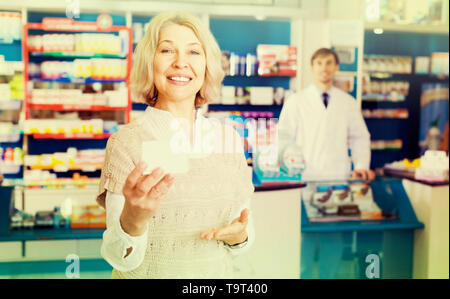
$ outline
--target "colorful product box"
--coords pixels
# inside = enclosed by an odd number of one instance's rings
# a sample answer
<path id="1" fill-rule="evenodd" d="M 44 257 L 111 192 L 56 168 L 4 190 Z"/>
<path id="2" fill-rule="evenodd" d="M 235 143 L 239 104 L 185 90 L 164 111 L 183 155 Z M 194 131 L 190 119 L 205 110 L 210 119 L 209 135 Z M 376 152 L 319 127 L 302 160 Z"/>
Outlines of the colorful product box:
<path id="1" fill-rule="evenodd" d="M 259 65 L 258 68 L 258 76 L 296 76 L 297 68 L 297 48 L 292 46 L 282 45 L 264 45 L 262 44 L 257 46 L 257 57 Z"/>

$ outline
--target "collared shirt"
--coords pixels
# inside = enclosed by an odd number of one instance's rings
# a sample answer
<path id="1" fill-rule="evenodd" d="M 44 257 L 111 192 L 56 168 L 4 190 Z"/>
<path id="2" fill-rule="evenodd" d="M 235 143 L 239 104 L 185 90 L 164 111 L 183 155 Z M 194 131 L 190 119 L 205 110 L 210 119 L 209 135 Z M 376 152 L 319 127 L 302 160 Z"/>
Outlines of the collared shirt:
<path id="1" fill-rule="evenodd" d="M 354 169 L 370 169 L 370 136 L 359 108 L 355 99 L 343 91 L 335 87 L 331 87 L 327 92 L 329 96 L 328 108 L 323 105 L 322 92 L 315 84 L 289 97 L 283 106 L 278 125 L 280 135 L 286 136 L 301 147 L 305 156 L 306 168 L 303 176 L 305 180 L 326 179 L 347 179 L 351 172 L 351 161 L 354 165 Z M 351 160 L 348 153 L 349 148 L 351 152 Z"/>

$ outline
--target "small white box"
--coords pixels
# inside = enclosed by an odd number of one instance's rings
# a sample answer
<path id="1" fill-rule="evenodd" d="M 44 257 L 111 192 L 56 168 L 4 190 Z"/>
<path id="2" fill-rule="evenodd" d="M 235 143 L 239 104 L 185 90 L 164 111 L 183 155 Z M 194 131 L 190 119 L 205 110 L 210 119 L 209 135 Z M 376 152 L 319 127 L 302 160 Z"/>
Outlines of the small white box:
<path id="1" fill-rule="evenodd" d="M 183 149 L 179 151 L 171 146 L 169 139 L 164 141 L 144 141 L 142 147 L 142 153 L 141 160 L 147 164 L 147 168 L 143 174 L 150 174 L 156 167 L 161 167 L 165 173 L 175 174 L 182 173 L 186 173 L 189 168 L 189 164 L 187 154 Z"/>
<path id="2" fill-rule="evenodd" d="M 253 105 L 272 105 L 273 103 L 273 97 L 274 91 L 273 87 L 251 87 L 250 90 L 250 103 Z"/>
<path id="3" fill-rule="evenodd" d="M 232 105 L 236 104 L 235 95 L 235 87 L 233 86 L 222 86 L 221 91 L 221 104 Z"/>
<path id="4" fill-rule="evenodd" d="M 415 73 L 418 74 L 429 74 L 430 62 L 430 58 L 428 57 L 416 57 L 415 62 Z"/>

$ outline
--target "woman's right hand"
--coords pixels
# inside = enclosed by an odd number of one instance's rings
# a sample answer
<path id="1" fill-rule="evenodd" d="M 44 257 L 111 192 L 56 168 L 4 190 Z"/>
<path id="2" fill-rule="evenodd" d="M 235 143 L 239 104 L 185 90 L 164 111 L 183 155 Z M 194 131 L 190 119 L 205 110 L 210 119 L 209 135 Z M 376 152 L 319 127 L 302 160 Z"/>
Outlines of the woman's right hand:
<path id="1" fill-rule="evenodd" d="M 174 182 L 174 178 L 171 174 L 167 174 L 162 177 L 163 171 L 159 168 L 154 169 L 150 174 L 143 175 L 146 166 L 144 162 L 140 162 L 128 176 L 122 191 L 125 198 L 125 202 L 120 219 L 122 229 L 131 236 L 138 236 L 143 234 L 146 229 L 148 221 L 157 211 L 161 200 L 167 193 Z"/>

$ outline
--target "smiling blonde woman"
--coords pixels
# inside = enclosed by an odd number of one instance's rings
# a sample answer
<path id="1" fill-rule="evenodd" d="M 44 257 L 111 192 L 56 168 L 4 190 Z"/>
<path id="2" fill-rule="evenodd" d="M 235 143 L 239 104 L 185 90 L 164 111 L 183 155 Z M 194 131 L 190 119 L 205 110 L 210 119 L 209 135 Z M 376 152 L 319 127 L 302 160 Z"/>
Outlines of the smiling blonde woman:
<path id="1" fill-rule="evenodd" d="M 131 78 L 132 91 L 135 97 L 149 104 L 143 116 L 123 127 L 108 140 L 97 200 L 107 211 L 107 228 L 103 236 L 101 255 L 114 267 L 112 278 L 232 278 L 232 257 L 247 250 L 253 241 L 254 235 L 250 206 L 250 199 L 253 192 L 252 173 L 246 162 L 240 138 L 234 129 L 222 124 L 213 123 L 196 112 L 196 107 L 206 103 L 218 95 L 224 74 L 221 68 L 221 53 L 216 41 L 205 25 L 193 15 L 174 13 L 162 13 L 152 18 L 145 36 L 138 45 Z M 239 145 L 239 151 L 229 153 L 218 151 L 200 154 L 188 154 L 188 171 L 174 174 L 166 173 L 160 168 L 146 170 L 146 165 L 141 161 L 143 142 L 167 140 L 172 138 L 174 125 L 180 118 L 188 127 L 183 128 L 188 142 L 194 145 L 198 142 L 199 123 L 206 123 L 228 133 L 220 136 L 232 136 L 232 141 Z M 167 153 L 151 149 L 143 154 L 162 156 Z"/>
<path id="2" fill-rule="evenodd" d="M 206 72 L 203 85 L 196 96 L 195 106 L 199 106 L 204 104 L 219 96 L 220 92 L 220 85 L 224 77 L 224 73 L 221 67 L 221 51 L 214 37 L 205 25 L 197 18 L 189 14 L 181 13 L 165 12 L 152 19 L 151 23 L 145 35 L 136 48 L 135 61 L 131 75 L 131 84 L 134 95 L 136 98 L 144 101 L 152 106 L 157 97 L 158 92 L 153 82 L 153 65 L 154 55 L 157 49 L 161 29 L 171 24 L 176 24 L 188 28 L 194 32 L 205 52 L 206 64 Z"/>

